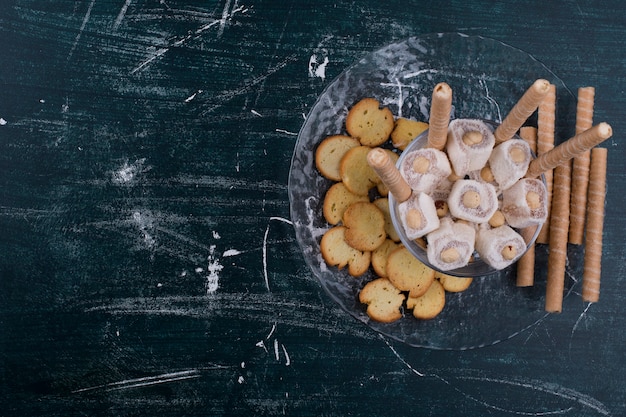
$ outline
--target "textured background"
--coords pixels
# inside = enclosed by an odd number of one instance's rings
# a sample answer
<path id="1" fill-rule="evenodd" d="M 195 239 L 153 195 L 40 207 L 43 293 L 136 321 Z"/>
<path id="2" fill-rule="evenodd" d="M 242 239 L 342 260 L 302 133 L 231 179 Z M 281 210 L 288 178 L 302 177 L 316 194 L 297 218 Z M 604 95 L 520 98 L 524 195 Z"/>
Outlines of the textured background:
<path id="1" fill-rule="evenodd" d="M 626 409 L 623 369 L 626 356 L 624 252 L 624 148 L 622 143 L 626 55 L 626 9 L 621 1 L 495 2 L 440 1 L 332 2 L 222 0 L 202 2 L 163 0 L 4 1 L 0 19 L 0 416 L 90 415 L 235 416 L 497 415 L 624 416 Z M 583 85 L 596 86 L 596 120 L 610 122 L 616 135 L 604 144 L 610 150 L 601 302 L 587 306 L 576 293 L 567 298 L 563 313 L 550 316 L 510 340 L 469 352 L 413 348 L 378 335 L 334 305 L 306 266 L 289 219 L 287 179 L 297 133 L 314 101 L 341 71 L 368 52 L 397 40 L 432 32 L 460 32 L 494 38 L 528 52 L 558 75 L 572 91 Z"/>

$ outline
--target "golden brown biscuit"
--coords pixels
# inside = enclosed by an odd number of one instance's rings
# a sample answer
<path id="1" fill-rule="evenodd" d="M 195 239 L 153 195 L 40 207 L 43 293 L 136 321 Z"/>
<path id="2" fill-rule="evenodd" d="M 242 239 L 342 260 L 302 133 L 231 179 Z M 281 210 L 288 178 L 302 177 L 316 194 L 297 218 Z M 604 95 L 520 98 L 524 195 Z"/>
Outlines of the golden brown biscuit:
<path id="1" fill-rule="evenodd" d="M 427 266 L 412 255 L 406 247 L 402 246 L 389 254 L 386 269 L 388 278 L 392 284 L 402 291 L 409 291 L 409 296 L 414 298 L 423 295 L 428 289 L 435 279 L 435 271 Z"/>
<path id="2" fill-rule="evenodd" d="M 323 207 L 323 215 L 327 222 L 333 225 L 338 224 L 342 219 L 343 214 L 350 205 L 356 202 L 369 202 L 369 197 L 357 195 L 349 191 L 341 181 L 332 185 L 326 193 L 324 198 Z"/>
<path id="3" fill-rule="evenodd" d="M 326 263 L 331 266 L 337 266 L 340 270 L 347 265 L 349 274 L 353 276 L 359 276 L 365 273 L 369 268 L 371 257 L 371 252 L 365 252 L 357 250 L 346 243 L 345 238 L 345 232 L 346 228 L 343 226 L 335 226 L 327 231 L 322 237 L 320 244 L 320 249 L 323 257 Z"/>
<path id="4" fill-rule="evenodd" d="M 428 123 L 400 117 L 395 122 L 394 128 L 391 134 L 391 138 L 393 146 L 403 151 L 409 143 L 422 133 L 429 128 Z"/>
<path id="5" fill-rule="evenodd" d="M 388 257 L 391 252 L 398 248 L 401 244 L 397 243 L 390 239 L 386 239 L 377 249 L 372 252 L 371 263 L 375 273 L 380 277 L 387 277 L 387 273 L 386 269 Z"/>
<path id="6" fill-rule="evenodd" d="M 344 212 L 342 219 L 343 224 L 346 228 L 345 235 L 345 239 L 348 244 L 354 248 L 361 251 L 372 251 L 379 247 L 386 239 L 385 224 L 385 220 L 384 215 L 381 210 L 372 203 L 368 202 L 357 202 L 350 205 Z"/>
<path id="7" fill-rule="evenodd" d="M 315 163 L 318 170 L 325 178 L 335 181 L 340 181 L 341 179 L 339 171 L 340 162 L 345 153 L 350 149 L 360 145 L 359 141 L 349 136 L 341 135 L 331 135 L 333 136 L 326 137 L 317 147 L 315 155 Z"/>
<path id="8" fill-rule="evenodd" d="M 401 308 L 404 301 L 405 297 L 387 278 L 378 278 L 366 284 L 361 290 L 359 294 L 360 303 L 367 304 L 367 314 L 373 320 L 381 322 L 388 323 L 398 320 L 402 317 Z"/>
<path id="9" fill-rule="evenodd" d="M 398 233 L 394 227 L 391 218 L 390 210 L 389 205 L 388 198 L 384 197 L 383 198 L 379 198 L 373 201 L 373 202 L 383 213 L 385 217 L 385 230 L 389 238 L 395 242 L 399 242 L 400 238 Z"/>
<path id="10" fill-rule="evenodd" d="M 379 102 L 373 98 L 364 98 L 355 104 L 349 111 L 346 120 L 346 129 L 349 135 L 359 140 L 362 145 L 373 147 L 378 146 L 387 141 L 394 127 L 394 118 L 392 112 L 386 107 L 380 108 Z"/>
<path id="11" fill-rule="evenodd" d="M 460 292 L 465 291 L 471 284 L 474 278 L 468 277 L 458 277 L 450 275 L 436 271 L 435 277 L 443 286 L 446 291 L 451 292 Z"/>
<path id="12" fill-rule="evenodd" d="M 370 189 L 371 189 L 381 182 L 380 178 L 367 162 L 367 158 L 370 148 L 366 146 L 358 146 L 347 151 L 340 162 L 340 177 L 345 186 L 352 192 L 359 195 L 368 195 Z"/>
<path id="13" fill-rule="evenodd" d="M 425 293 L 418 297 L 409 297 L 407 300 L 407 308 L 408 308 L 413 310 L 413 316 L 419 319 L 427 320 L 436 317 L 443 309 L 445 305 L 445 291 L 442 284 L 438 281 L 434 280 Z"/>

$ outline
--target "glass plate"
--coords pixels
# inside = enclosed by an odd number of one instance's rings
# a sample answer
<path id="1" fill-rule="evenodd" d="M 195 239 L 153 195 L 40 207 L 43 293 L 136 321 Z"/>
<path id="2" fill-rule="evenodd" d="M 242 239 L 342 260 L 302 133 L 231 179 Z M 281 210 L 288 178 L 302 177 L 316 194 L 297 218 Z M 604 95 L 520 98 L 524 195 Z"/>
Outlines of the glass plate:
<path id="1" fill-rule="evenodd" d="M 404 311 L 401 319 L 388 325 L 370 320 L 358 298 L 359 289 L 376 276 L 371 271 L 358 278 L 350 276 L 345 268 L 341 270 L 326 265 L 320 253 L 320 238 L 330 227 L 323 218 L 322 207 L 325 192 L 333 183 L 321 176 L 315 167 L 314 154 L 317 145 L 328 135 L 345 134 L 344 122 L 349 108 L 363 97 L 373 97 L 389 108 L 395 116 L 427 121 L 433 87 L 441 81 L 447 82 L 453 90 L 453 117 L 484 118 L 500 122 L 529 86 L 538 78 L 545 78 L 557 86 L 557 137 L 569 137 L 575 126 L 575 100 L 562 81 L 542 64 L 527 53 L 492 39 L 452 33 L 426 35 L 391 44 L 367 55 L 340 74 L 325 90 L 315 103 L 300 131 L 293 155 L 289 178 L 289 193 L 291 217 L 305 261 L 330 297 L 351 315 L 380 333 L 411 345 L 436 349 L 469 349 L 493 344 L 512 337 L 545 317 L 544 303 L 547 251 L 543 244 L 536 247 L 537 262 L 534 287 L 516 288 L 514 266 L 492 275 L 476 277 L 469 289 L 461 293 L 447 293 L 445 309 L 435 319 L 423 321 L 415 319 L 409 311 Z M 571 292 L 582 270 L 579 256 L 569 255 L 565 297 Z M 536 118 L 530 118 L 529 124 L 536 123 Z M 583 253 L 581 248 L 572 248 L 578 253 Z"/>

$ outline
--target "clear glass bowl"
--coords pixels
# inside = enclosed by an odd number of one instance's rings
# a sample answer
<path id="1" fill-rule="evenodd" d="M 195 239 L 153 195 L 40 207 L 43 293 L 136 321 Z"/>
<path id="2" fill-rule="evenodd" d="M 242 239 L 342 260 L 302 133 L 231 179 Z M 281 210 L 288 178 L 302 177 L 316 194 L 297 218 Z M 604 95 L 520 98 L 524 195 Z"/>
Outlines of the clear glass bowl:
<path id="1" fill-rule="evenodd" d="M 413 255 L 422 262 L 433 269 L 437 270 L 438 268 L 429 262 L 426 250 L 413 240 L 408 238 L 401 223 L 398 208 L 398 204 L 393 195 L 389 194 L 389 203 L 391 218 L 394 226 L 402 242 Z M 483 261 L 478 253 L 474 252 L 472 261 L 465 266 L 453 270 L 443 271 L 447 274 L 460 277 L 467 277 L 484 276 L 494 274 L 499 271 Z M 428 133 L 427 129 L 408 145 L 400 156 L 396 165 L 399 168 L 409 152 L 425 147 L 427 145 Z M 526 251 L 534 244 L 540 231 L 540 227 L 537 227 L 530 241 L 527 242 Z M 488 120 L 483 120 L 485 123 L 493 132 L 499 123 Z M 522 140 L 517 134 L 510 140 Z M 545 178 L 542 174 L 541 179 L 546 184 Z M 512 264 L 509 268 L 516 264 Z"/>
<path id="2" fill-rule="evenodd" d="M 544 304 L 547 251 L 543 245 L 537 245 L 535 283 L 533 287 L 521 288 L 515 286 L 515 267 L 484 276 L 476 276 L 470 288 L 459 294 L 447 294 L 445 308 L 435 319 L 417 321 L 408 310 L 400 320 L 387 324 L 371 321 L 366 313 L 366 306 L 359 302 L 358 295 L 362 287 L 376 276 L 371 271 L 357 278 L 350 276 L 346 269 L 327 266 L 320 252 L 320 238 L 329 227 L 322 214 L 323 198 L 332 182 L 322 177 L 316 169 L 314 158 L 316 147 L 326 136 L 345 132 L 344 123 L 349 108 L 363 97 L 374 97 L 391 110 L 394 115 L 427 121 L 433 87 L 440 81 L 448 82 L 453 91 L 453 117 L 480 118 L 501 121 L 523 93 L 538 78 L 545 78 L 557 86 L 557 136 L 570 137 L 575 125 L 575 98 L 558 77 L 527 53 L 492 39 L 450 33 L 419 36 L 394 43 L 368 54 L 345 70 L 331 82 L 313 105 L 299 133 L 292 156 L 288 187 L 291 219 L 304 260 L 330 298 L 349 314 L 381 334 L 410 345 L 438 349 L 469 349 L 493 344 L 516 335 L 545 317 Z M 581 276 L 582 264 L 580 252 L 568 257 L 568 277 Z M 575 285 L 569 278 L 565 285 L 567 296 Z"/>

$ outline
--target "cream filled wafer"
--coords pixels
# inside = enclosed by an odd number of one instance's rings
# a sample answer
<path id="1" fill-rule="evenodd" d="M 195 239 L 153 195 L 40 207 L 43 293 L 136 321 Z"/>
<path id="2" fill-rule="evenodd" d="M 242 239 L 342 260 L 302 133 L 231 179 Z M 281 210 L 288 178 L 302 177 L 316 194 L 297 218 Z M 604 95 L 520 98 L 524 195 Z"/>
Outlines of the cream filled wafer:
<path id="1" fill-rule="evenodd" d="M 452 187 L 448 200 L 448 204 L 450 212 L 456 218 L 476 223 L 484 223 L 489 221 L 498 208 L 498 198 L 495 188 L 490 184 L 469 179 L 456 181 Z"/>
<path id="2" fill-rule="evenodd" d="M 476 233 L 474 227 L 460 222 L 455 222 L 449 217 L 441 219 L 440 228 L 427 234 L 427 254 L 430 264 L 442 271 L 447 271 L 462 267 L 468 264 L 474 249 Z"/>
<path id="3" fill-rule="evenodd" d="M 547 191 L 542 181 L 538 179 L 522 178 L 514 185 L 502 193 L 502 211 L 508 224 L 512 227 L 517 228 L 523 228 L 535 225 L 543 224 L 547 218 Z"/>
<path id="4" fill-rule="evenodd" d="M 583 300 L 589 302 L 595 302 L 599 301 L 603 236 L 604 206 L 606 191 L 607 148 L 593 148 L 591 152 L 590 176 L 588 194 L 587 217 L 582 293 Z"/>
<path id="5" fill-rule="evenodd" d="M 439 150 L 432 148 L 422 148 L 407 153 L 404 158 L 400 170 L 401 175 L 409 185 L 413 192 L 421 192 L 430 193 L 436 189 L 441 181 L 445 180 L 452 173 L 448 158 L 445 153 Z"/>
<path id="6" fill-rule="evenodd" d="M 462 177 L 468 174 L 472 171 L 480 170 L 487 162 L 492 151 L 495 141 L 493 134 L 487 125 L 483 121 L 472 119 L 455 119 L 450 122 L 446 149 L 450 163 L 456 175 Z"/>
<path id="7" fill-rule="evenodd" d="M 501 270 L 512 264 L 523 254 L 526 249 L 526 244 L 522 236 L 506 224 L 495 228 L 482 227 L 477 230 L 475 247 L 482 260 L 497 270 Z"/>
<path id="8" fill-rule="evenodd" d="M 551 150 L 539 156 L 530 163 L 526 177 L 531 178 L 537 177 L 546 171 L 551 170 L 589 149 L 601 143 L 612 136 L 612 129 L 609 124 L 602 122 L 560 144 Z"/>
<path id="9" fill-rule="evenodd" d="M 500 190 L 504 190 L 510 187 L 526 174 L 531 158 L 531 153 L 529 144 L 523 140 L 509 140 L 498 145 L 494 148 L 489 160 L 489 166 L 494 179 Z"/>
<path id="10" fill-rule="evenodd" d="M 439 217 L 432 197 L 425 193 L 414 193 L 409 199 L 403 202 L 398 205 L 399 216 L 407 237 L 412 240 L 419 238 L 436 229 L 440 226 Z"/>
<path id="11" fill-rule="evenodd" d="M 575 157 L 573 161 L 572 172 L 569 235 L 569 242 L 573 244 L 582 244 L 584 239 L 585 217 L 585 211 L 587 204 L 587 194 L 589 181 L 590 159 L 590 149 Z M 578 89 L 578 99 L 576 111 L 576 134 L 580 133 L 592 127 L 593 121 L 595 91 L 594 87 L 582 87 Z"/>
<path id="12" fill-rule="evenodd" d="M 436 85 L 433 90 L 432 97 L 429 120 L 428 141 L 428 146 L 440 150 L 444 149 L 446 144 L 448 127 L 450 120 L 450 116 L 452 104 L 452 90 L 448 84 L 443 82 Z"/>
<path id="13" fill-rule="evenodd" d="M 383 183 L 398 202 L 406 201 L 411 195 L 411 188 L 402 177 L 400 173 L 385 150 L 381 148 L 374 148 L 367 153 L 367 162 L 378 175 Z"/>
<path id="14" fill-rule="evenodd" d="M 501 143 L 512 138 L 517 131 L 526 121 L 529 117 L 538 107 L 549 90 L 550 84 L 547 80 L 539 79 L 534 82 L 522 96 L 507 115 L 503 121 L 494 132 L 496 143 Z"/>

